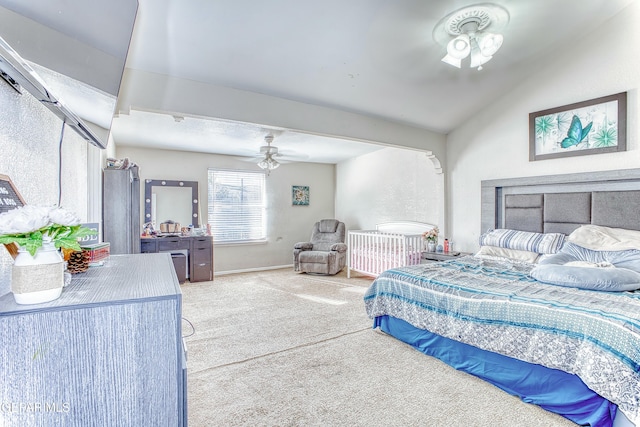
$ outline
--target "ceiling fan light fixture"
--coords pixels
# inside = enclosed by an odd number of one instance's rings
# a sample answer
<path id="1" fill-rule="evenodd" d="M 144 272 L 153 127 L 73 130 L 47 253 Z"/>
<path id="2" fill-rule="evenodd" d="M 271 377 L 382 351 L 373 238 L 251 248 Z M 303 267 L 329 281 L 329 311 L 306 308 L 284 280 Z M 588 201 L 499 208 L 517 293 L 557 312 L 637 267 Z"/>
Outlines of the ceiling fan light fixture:
<path id="1" fill-rule="evenodd" d="M 454 57 L 461 59 L 465 58 L 469 54 L 470 48 L 470 38 L 468 34 L 462 34 L 457 37 L 449 42 L 447 46 L 447 50 L 448 54 Z"/>
<path id="2" fill-rule="evenodd" d="M 493 58 L 489 55 L 484 55 L 482 51 L 478 45 L 475 41 L 472 44 L 470 56 L 471 61 L 470 62 L 470 68 L 477 68 L 480 70 L 482 69 L 482 65 L 488 62 Z"/>
<path id="3" fill-rule="evenodd" d="M 499 49 L 502 45 L 503 41 L 503 37 L 501 34 L 485 33 L 477 37 L 478 45 L 480 50 L 484 56 L 493 56 Z"/>
<path id="4" fill-rule="evenodd" d="M 268 154 L 274 155 L 278 154 L 278 147 L 270 146 L 271 145 L 267 145 L 265 146 L 261 146 L 260 149 L 260 153 L 265 155 Z"/>
<path id="5" fill-rule="evenodd" d="M 274 159 L 269 156 L 266 157 L 266 158 L 258 162 L 257 165 L 261 168 L 267 170 L 272 170 L 278 168 L 281 164 Z"/>
<path id="6" fill-rule="evenodd" d="M 489 3 L 483 3 L 462 8 L 449 14 L 439 21 L 433 32 L 434 39 L 440 44 L 446 46 L 448 52 L 441 61 L 461 69 L 463 59 L 470 57 L 470 67 L 481 70 L 483 65 L 492 59 L 494 54 L 499 50 L 502 45 L 504 38 L 499 31 L 503 30 L 509 20 L 509 14 L 503 7 Z"/>
<path id="7" fill-rule="evenodd" d="M 446 56 L 441 59 L 441 61 L 449 64 L 458 68 L 461 68 L 462 59 L 458 58 L 456 58 L 448 54 Z"/>
<path id="8" fill-rule="evenodd" d="M 483 55 L 478 51 L 474 55 L 474 51 L 472 51 L 471 56 L 470 68 L 477 68 L 479 71 L 482 70 L 482 65 L 490 61 L 493 57 L 491 56 L 488 57 Z"/>
<path id="9" fill-rule="evenodd" d="M 468 34 L 461 34 L 461 35 L 450 41 L 447 46 L 447 55 L 441 59 L 442 61 L 447 63 L 460 69 L 462 60 L 469 55 L 470 49 L 470 40 Z"/>
<path id="10" fill-rule="evenodd" d="M 256 165 L 262 169 L 267 171 L 267 175 L 269 175 L 270 171 L 276 169 L 280 166 L 279 162 L 272 157 L 278 154 L 278 148 L 271 145 L 274 136 L 270 134 L 265 136 L 265 140 L 268 144 L 260 147 L 260 153 L 265 155 L 265 158 L 261 160 Z"/>

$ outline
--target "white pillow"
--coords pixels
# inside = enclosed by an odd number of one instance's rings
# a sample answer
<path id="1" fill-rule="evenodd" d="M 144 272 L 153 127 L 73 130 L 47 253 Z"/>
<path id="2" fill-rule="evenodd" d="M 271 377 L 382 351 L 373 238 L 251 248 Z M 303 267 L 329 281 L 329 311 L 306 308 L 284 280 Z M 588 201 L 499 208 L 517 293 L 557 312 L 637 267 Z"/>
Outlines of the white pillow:
<path id="1" fill-rule="evenodd" d="M 633 249 L 640 249 L 640 231 L 630 230 L 618 228 L 612 228 L 594 225 L 584 225 L 573 231 L 568 237 L 567 241 L 587 249 L 599 251 L 619 251 Z"/>
<path id="2" fill-rule="evenodd" d="M 595 262 L 583 261 L 579 260 L 577 261 L 573 261 L 567 262 L 563 265 L 566 266 L 580 267 L 589 268 L 615 268 L 615 267 L 612 263 L 608 262 Z"/>
<path id="3" fill-rule="evenodd" d="M 535 263 L 540 255 L 539 253 L 527 251 L 511 249 L 493 246 L 482 246 L 475 256 L 494 258 L 507 258 L 511 260 L 520 261 L 531 263 Z"/>

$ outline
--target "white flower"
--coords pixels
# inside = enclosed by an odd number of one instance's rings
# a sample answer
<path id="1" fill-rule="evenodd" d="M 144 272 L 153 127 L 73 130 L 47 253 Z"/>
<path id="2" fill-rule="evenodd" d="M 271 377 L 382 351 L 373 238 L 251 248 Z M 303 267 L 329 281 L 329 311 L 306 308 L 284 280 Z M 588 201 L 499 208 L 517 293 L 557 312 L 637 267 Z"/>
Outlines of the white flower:
<path id="1" fill-rule="evenodd" d="M 58 207 L 52 207 L 49 213 L 49 219 L 51 223 L 68 226 L 74 226 L 80 224 L 80 219 L 74 214 L 70 212 Z"/>
<path id="2" fill-rule="evenodd" d="M 37 230 L 49 224 L 49 212 L 50 208 L 27 205 L 0 214 L 0 236 L 4 235 L 29 233 Z"/>
<path id="3" fill-rule="evenodd" d="M 436 242 L 438 238 L 439 231 L 438 227 L 436 227 L 424 232 L 422 235 L 423 239 L 424 239 L 431 242 Z"/>
<path id="4" fill-rule="evenodd" d="M 57 248 L 73 249 L 77 251 L 81 250 L 77 239 L 96 234 L 93 230 L 81 226 L 79 218 L 70 212 L 58 207 L 40 207 L 28 205 L 0 214 L 0 244 L 16 244 L 27 249 L 33 257 L 44 241 L 52 241 Z"/>

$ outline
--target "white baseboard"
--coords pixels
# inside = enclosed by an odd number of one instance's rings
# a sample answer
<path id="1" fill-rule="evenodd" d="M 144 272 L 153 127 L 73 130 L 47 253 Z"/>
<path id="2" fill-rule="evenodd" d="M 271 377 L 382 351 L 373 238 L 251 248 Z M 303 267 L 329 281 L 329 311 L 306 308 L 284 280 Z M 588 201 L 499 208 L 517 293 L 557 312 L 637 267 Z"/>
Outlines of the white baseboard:
<path id="1" fill-rule="evenodd" d="M 231 274 L 262 271 L 281 269 L 288 268 L 293 268 L 293 263 L 288 265 L 273 266 L 253 268 L 237 270 L 219 271 L 214 271 L 214 277 L 219 276 Z"/>

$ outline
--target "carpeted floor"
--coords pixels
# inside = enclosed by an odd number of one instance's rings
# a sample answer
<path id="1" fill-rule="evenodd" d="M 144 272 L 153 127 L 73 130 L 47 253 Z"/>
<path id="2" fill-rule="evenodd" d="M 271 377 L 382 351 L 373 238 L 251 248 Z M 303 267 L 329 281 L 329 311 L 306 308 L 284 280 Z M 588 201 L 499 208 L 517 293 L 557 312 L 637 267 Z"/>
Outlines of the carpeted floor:
<path id="1" fill-rule="evenodd" d="M 372 321 L 366 316 L 362 296 L 372 279 L 362 276 L 346 279 L 346 272 L 330 277 L 301 274 L 286 269 L 215 277 L 214 281 L 183 285 L 183 315 L 196 328 L 186 339 L 188 354 L 188 413 L 190 426 L 468 426 L 481 427 L 546 426 L 576 426 L 572 422 L 521 401 L 474 377 L 455 370 L 437 360 L 419 352 L 397 340 L 371 328 Z M 192 332 L 189 323 L 183 321 L 183 334 L 188 336 Z"/>

